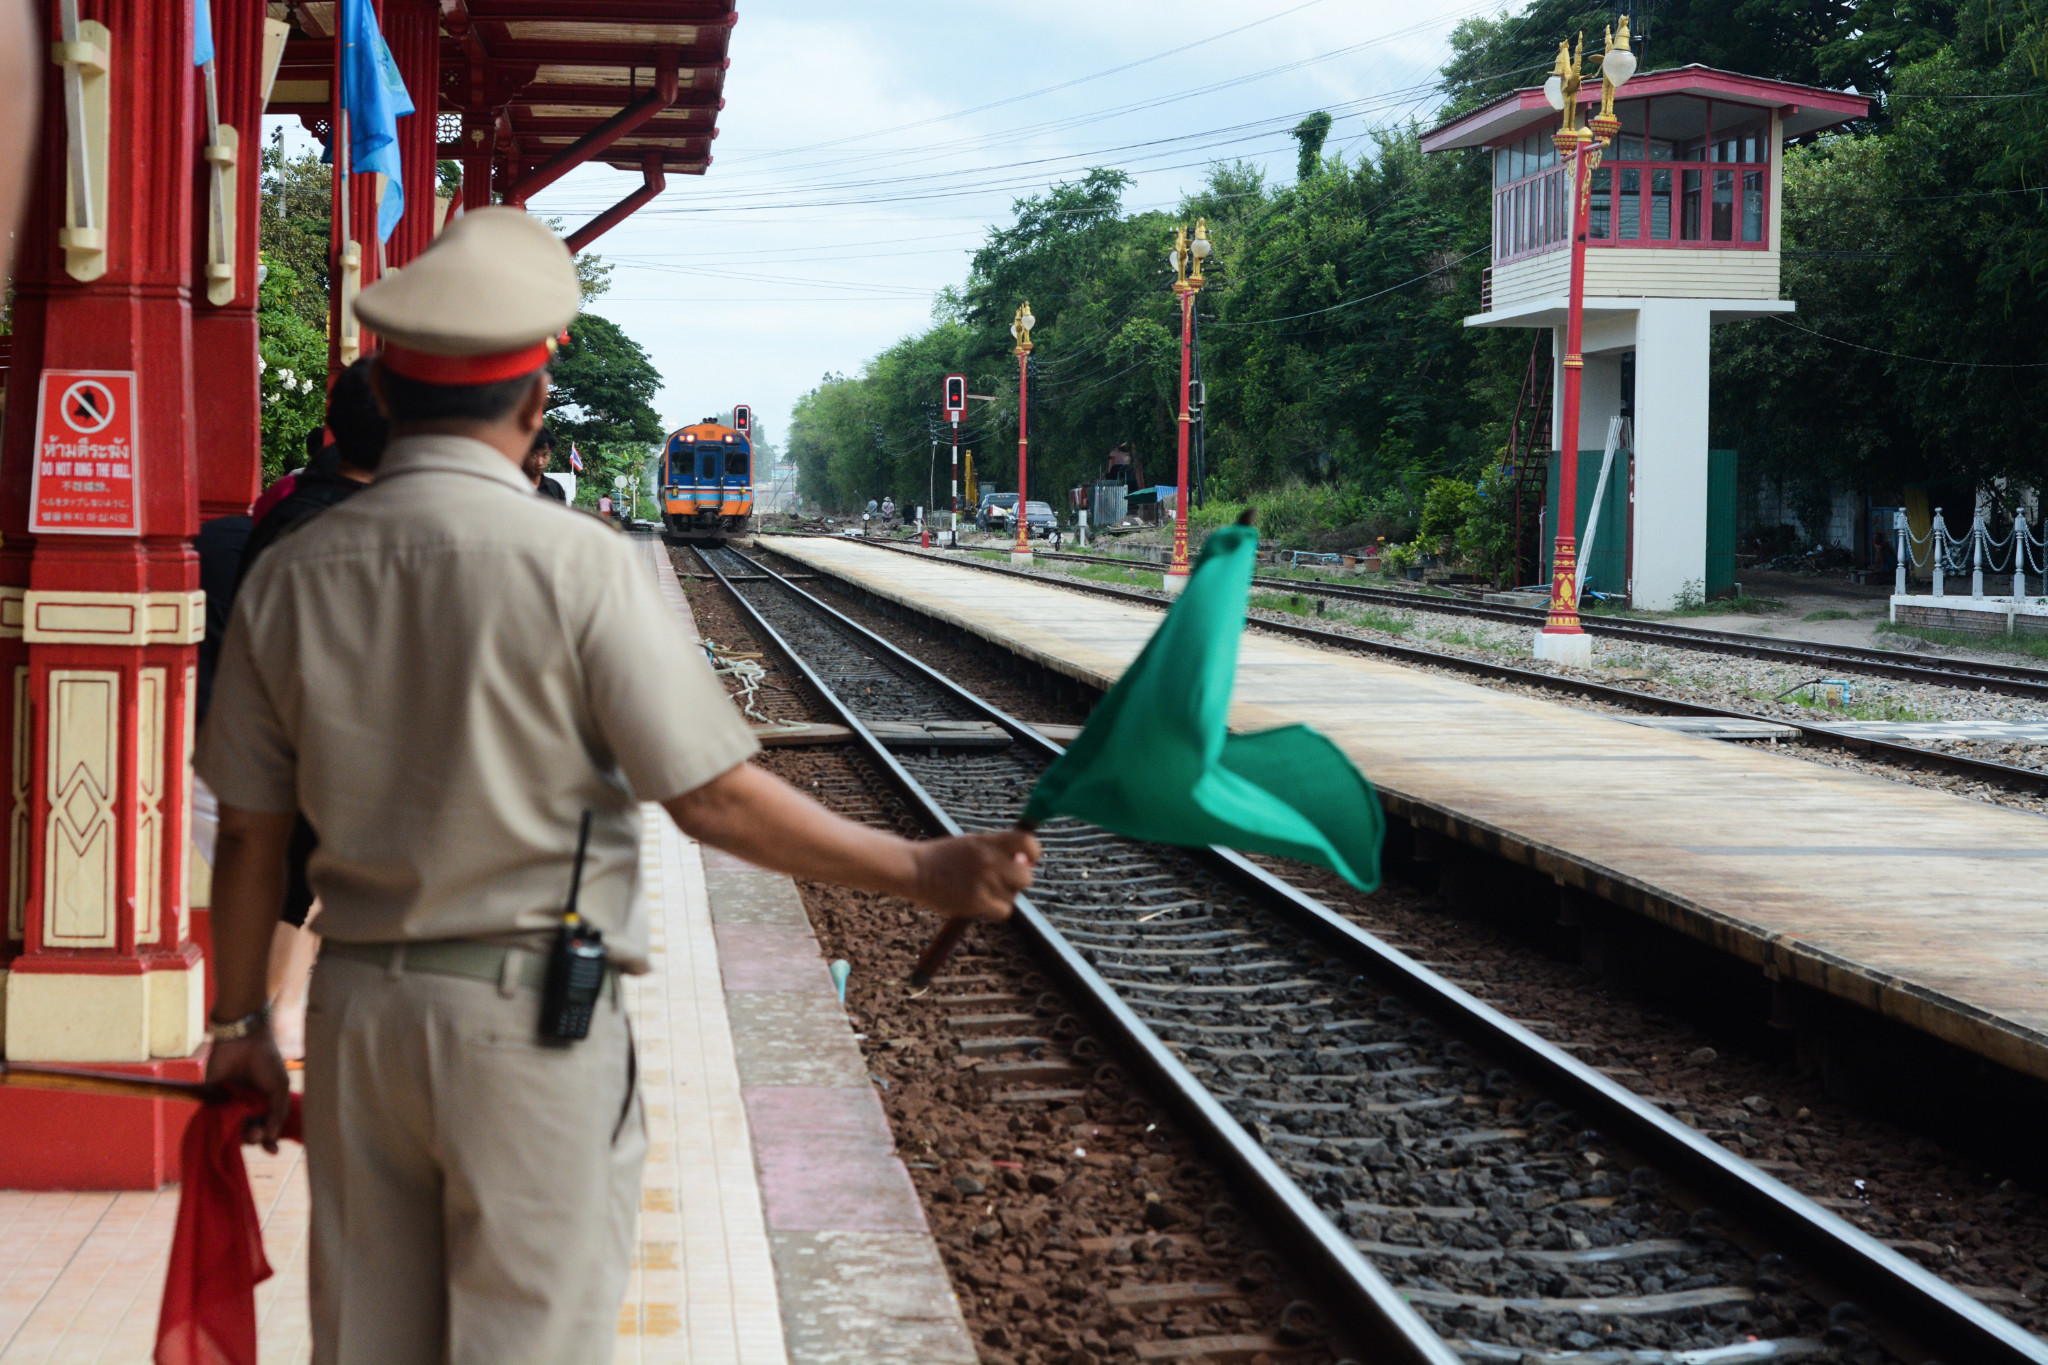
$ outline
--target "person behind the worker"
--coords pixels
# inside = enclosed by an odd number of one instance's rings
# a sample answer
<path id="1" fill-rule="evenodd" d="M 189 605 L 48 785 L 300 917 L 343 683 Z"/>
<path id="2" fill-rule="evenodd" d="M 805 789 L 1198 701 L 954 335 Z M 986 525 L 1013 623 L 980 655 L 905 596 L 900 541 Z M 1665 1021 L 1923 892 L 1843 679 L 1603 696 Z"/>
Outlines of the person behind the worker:
<path id="1" fill-rule="evenodd" d="M 543 426 L 535 435 L 521 467 L 523 472 L 538 494 L 557 502 L 566 504 L 566 495 L 559 482 L 546 476 L 551 460 L 553 437 Z"/>
<path id="2" fill-rule="evenodd" d="M 217 988 L 207 1078 L 259 1089 L 271 1105 L 249 1136 L 274 1146 L 288 1112 L 289 1084 L 263 1012 L 265 962 L 294 814 L 302 809 L 321 841 L 310 875 L 325 908 L 308 1018 L 304 1128 L 311 1189 L 311 1354 L 325 1365 L 590 1365 L 611 1361 L 632 1246 L 646 1138 L 619 975 L 647 970 L 649 919 L 637 886 L 642 801 L 658 801 L 686 834 L 768 869 L 909 898 L 949 915 L 1002 920 L 1031 876 L 1038 844 L 1021 830 L 915 842 L 837 817 L 753 763 L 753 736 L 659 594 L 646 544 L 540 506 L 521 468 L 547 407 L 550 342 L 576 315 L 579 293 L 570 254 L 543 224 L 517 209 L 490 207 L 458 217 L 418 259 L 361 294 L 356 314 L 386 342 L 371 374 L 393 430 L 375 483 L 268 550 L 239 591 L 195 764 L 221 801 L 212 921 Z M 603 959 L 584 1013 L 543 1009 L 543 986 L 577 941 L 563 910 L 580 865 L 579 930 L 601 930 Z M 587 860 L 578 863 L 578 825 L 591 815 Z M 576 1041 L 542 1041 L 549 1029 L 587 1034 Z"/>
<path id="3" fill-rule="evenodd" d="M 328 393 L 324 429 L 333 439 L 322 444 L 288 494 L 261 515 L 243 550 L 236 580 L 236 590 L 265 551 L 321 514 L 363 490 L 373 478 L 388 438 L 389 426 L 369 386 L 372 360 L 365 356 L 343 370 Z M 285 893 L 267 975 L 267 997 L 273 1012 L 272 1033 L 287 1060 L 302 1058 L 306 983 L 317 951 L 318 938 L 308 922 L 317 912 L 307 867 L 319 841 L 303 815 L 295 823 L 289 845 Z"/>

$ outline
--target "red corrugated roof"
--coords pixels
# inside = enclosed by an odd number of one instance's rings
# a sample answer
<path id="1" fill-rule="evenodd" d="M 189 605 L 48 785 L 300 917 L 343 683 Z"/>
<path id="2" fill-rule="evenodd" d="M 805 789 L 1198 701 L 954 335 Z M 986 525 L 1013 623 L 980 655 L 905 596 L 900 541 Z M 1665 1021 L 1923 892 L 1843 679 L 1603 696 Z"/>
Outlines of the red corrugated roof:
<path id="1" fill-rule="evenodd" d="M 1857 94 L 1768 79 L 1695 64 L 1641 74 L 1622 88 L 1618 103 L 1659 95 L 1692 95 L 1783 111 L 1785 137 L 1798 137 L 1868 115 L 1870 99 Z M 1516 91 L 1425 133 L 1420 143 L 1425 152 L 1492 145 L 1509 141 L 1556 119 L 1539 86 Z M 1598 105 L 1601 84 L 1590 53 L 1587 79 L 1578 96 L 1581 105 Z"/>

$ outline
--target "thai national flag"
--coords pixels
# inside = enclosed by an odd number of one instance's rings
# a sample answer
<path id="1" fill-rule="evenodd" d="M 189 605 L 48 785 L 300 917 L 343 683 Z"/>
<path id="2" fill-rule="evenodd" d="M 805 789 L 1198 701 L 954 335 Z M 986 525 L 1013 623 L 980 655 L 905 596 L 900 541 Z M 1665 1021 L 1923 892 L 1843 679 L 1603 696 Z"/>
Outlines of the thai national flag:
<path id="1" fill-rule="evenodd" d="M 570 466 L 575 473 L 580 474 L 584 471 L 584 463 L 576 444 L 572 441 L 570 456 Z"/>

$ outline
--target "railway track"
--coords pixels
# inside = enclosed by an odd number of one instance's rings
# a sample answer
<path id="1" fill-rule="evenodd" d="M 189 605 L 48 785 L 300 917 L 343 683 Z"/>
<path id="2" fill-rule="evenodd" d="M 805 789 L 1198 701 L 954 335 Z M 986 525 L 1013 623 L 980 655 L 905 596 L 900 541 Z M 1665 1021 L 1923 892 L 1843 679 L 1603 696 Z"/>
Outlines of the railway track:
<path id="1" fill-rule="evenodd" d="M 2031 769 L 1915 744 L 1871 737 L 1792 717 L 1766 716 L 1483 659 L 1359 636 L 1295 621 L 1258 617 L 1253 626 L 1327 646 L 1585 698 L 1649 714 L 1677 717 L 1728 720 L 1794 729 L 1803 743 L 1845 750 L 1898 765 L 1957 776 L 2012 791 L 2048 796 L 2048 770 Z M 943 561 L 991 573 L 1011 575 L 1160 610 L 1166 605 L 1157 595 L 1082 579 L 1049 579 L 1044 575 L 964 556 Z M 878 548 L 927 558 L 927 552 L 908 547 L 876 543 Z"/>
<path id="2" fill-rule="evenodd" d="M 1590 614 L 1581 616 L 1582 627 L 1592 635 L 1638 643 L 1665 645 L 1913 682 L 1988 691 L 2034 699 L 2048 699 L 2048 670 L 1987 662 L 1947 660 L 1929 656 L 1867 648 L 1785 640 L 1768 640 L 1737 632 L 1716 631 L 1668 623 L 1612 619 Z M 1465 601 L 1415 591 L 1274 576 L 1258 576 L 1253 581 L 1257 588 L 1481 619 L 1537 628 L 1547 619 L 1544 609 Z M 1155 568 L 1159 566 L 1117 557 L 1039 550 L 1034 553 L 1050 558 L 1126 568 Z"/>
<path id="3" fill-rule="evenodd" d="M 1413 1362 L 1629 1362 L 1695 1365 L 1741 1360 L 2048 1362 L 2046 1344 L 1330 911 L 1298 888 L 1223 850 L 1192 852 L 1138 844 L 1062 819 L 1040 829 L 1047 857 L 1014 923 L 1054 977 L 1088 1008 L 1103 1039 L 1187 1124 L 1344 1314 L 1346 1329 L 1379 1359 Z M 1057 747 L 744 555 L 725 549 L 699 553 L 771 648 L 782 653 L 933 832 L 1007 828 Z M 1009 733 L 1008 747 L 970 751 L 890 750 L 873 738 L 868 722 L 979 721 Z"/>

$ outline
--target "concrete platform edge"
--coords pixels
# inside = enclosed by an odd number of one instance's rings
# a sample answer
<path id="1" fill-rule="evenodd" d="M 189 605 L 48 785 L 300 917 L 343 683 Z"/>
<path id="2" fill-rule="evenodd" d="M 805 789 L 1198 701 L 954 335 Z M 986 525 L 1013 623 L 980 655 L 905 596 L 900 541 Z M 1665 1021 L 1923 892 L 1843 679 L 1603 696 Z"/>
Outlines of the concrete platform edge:
<path id="1" fill-rule="evenodd" d="M 974 1365 L 979 1358 L 908 1172 L 895 1154 L 893 1133 L 793 881 L 707 847 L 702 850 L 705 883 L 768 1235 L 788 1361 L 793 1365 Z M 694 622 L 658 539 L 651 551 L 663 592 L 694 636 Z"/>

